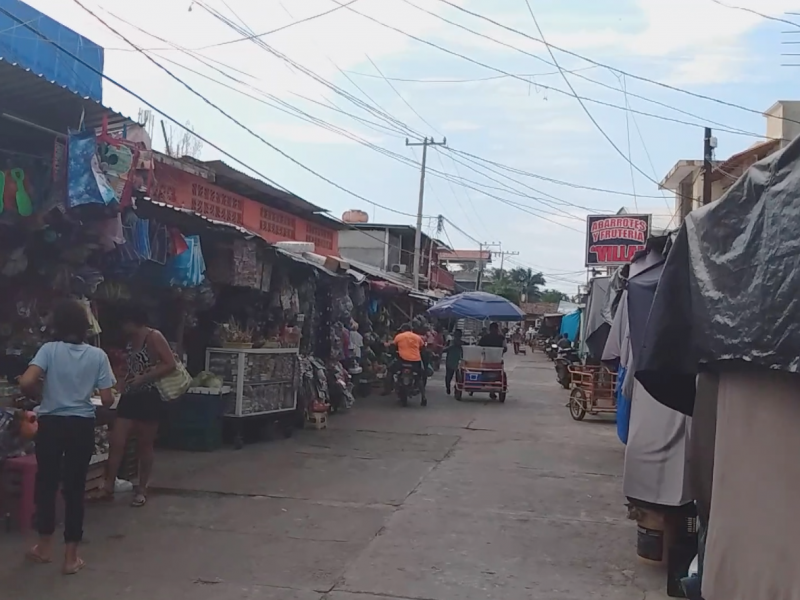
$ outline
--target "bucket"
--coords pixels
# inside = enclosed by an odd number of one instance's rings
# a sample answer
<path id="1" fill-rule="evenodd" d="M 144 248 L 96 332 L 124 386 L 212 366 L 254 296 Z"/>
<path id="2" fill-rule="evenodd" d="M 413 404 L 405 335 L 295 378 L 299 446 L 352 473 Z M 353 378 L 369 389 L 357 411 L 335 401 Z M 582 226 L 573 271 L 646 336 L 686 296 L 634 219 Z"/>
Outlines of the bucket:
<path id="1" fill-rule="evenodd" d="M 670 545 L 670 538 L 673 537 L 669 531 L 668 522 L 664 514 L 647 509 L 641 509 L 640 516 L 637 521 L 637 554 L 644 564 L 662 565 L 666 558 L 667 549 Z"/>

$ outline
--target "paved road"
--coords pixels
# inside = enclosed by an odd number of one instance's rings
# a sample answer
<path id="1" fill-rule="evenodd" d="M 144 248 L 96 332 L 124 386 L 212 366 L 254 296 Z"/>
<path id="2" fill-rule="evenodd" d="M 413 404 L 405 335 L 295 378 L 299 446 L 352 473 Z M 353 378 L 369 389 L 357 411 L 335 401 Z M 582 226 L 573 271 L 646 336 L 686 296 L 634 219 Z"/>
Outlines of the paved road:
<path id="1" fill-rule="evenodd" d="M 645 591 L 664 586 L 635 563 L 635 526 L 626 520 L 621 485 L 623 450 L 609 421 L 572 422 L 564 405 L 566 394 L 555 382 L 550 361 L 531 356 L 508 359 L 512 391 L 505 405 L 475 398 L 460 404 L 444 394 L 440 375 L 433 381 L 430 406 L 401 408 L 388 398 L 363 399 L 349 414 L 333 416 L 329 430 L 300 432 L 295 438 L 209 454 L 160 454 L 155 483 L 162 489 L 142 510 L 122 505 L 92 508 L 87 517 L 86 570 L 73 578 L 62 578 L 55 567 L 23 565 L 19 559 L 19 540 L 0 535 L 0 589 L 11 599 L 97 600 L 115 598 L 170 600 L 185 596 L 198 600 L 482 600 L 531 598 L 549 600 L 637 600 L 662 596 Z"/>

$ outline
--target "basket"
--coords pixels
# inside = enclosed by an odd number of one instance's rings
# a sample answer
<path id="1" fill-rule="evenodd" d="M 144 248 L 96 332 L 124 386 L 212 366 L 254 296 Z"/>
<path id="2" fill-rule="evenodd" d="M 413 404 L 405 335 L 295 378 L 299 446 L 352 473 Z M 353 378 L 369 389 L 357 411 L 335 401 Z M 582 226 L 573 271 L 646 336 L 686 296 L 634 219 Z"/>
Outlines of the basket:
<path id="1" fill-rule="evenodd" d="M 222 342 L 222 347 L 225 349 L 253 349 L 253 342 Z"/>

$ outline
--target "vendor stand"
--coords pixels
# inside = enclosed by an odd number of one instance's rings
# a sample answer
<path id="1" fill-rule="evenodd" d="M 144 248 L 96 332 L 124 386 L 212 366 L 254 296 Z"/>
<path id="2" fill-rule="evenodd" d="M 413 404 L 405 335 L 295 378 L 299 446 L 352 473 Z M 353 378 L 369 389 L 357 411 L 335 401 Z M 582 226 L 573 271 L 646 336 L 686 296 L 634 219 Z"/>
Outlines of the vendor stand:
<path id="1" fill-rule="evenodd" d="M 206 352 L 206 370 L 219 378 L 234 391 L 230 402 L 224 412 L 224 418 L 235 420 L 235 447 L 240 448 L 244 445 L 243 430 L 243 419 L 260 419 L 276 421 L 274 417 L 295 412 L 300 378 L 298 348 L 208 348 Z M 285 419 L 279 422 L 284 433 L 287 437 L 292 434 L 294 423 Z"/>

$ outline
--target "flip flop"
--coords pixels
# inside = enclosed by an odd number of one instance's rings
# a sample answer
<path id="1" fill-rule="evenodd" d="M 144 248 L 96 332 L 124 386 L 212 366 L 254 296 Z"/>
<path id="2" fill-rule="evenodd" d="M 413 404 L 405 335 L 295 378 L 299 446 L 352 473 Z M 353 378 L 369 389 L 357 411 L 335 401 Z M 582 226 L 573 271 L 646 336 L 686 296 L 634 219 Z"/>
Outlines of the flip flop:
<path id="1" fill-rule="evenodd" d="M 38 545 L 32 548 L 25 553 L 25 558 L 30 562 L 37 564 L 48 564 L 52 562 L 52 559 L 42 556 L 39 552 Z"/>
<path id="2" fill-rule="evenodd" d="M 147 499 L 145 495 L 141 494 L 136 494 L 133 499 L 131 503 L 131 507 L 140 508 L 138 507 L 143 507 L 147 504 Z"/>
<path id="3" fill-rule="evenodd" d="M 62 575 L 72 575 L 76 574 L 83 569 L 87 565 L 83 559 L 78 558 L 77 562 L 72 566 L 68 568 L 65 566 L 62 570 Z"/>

